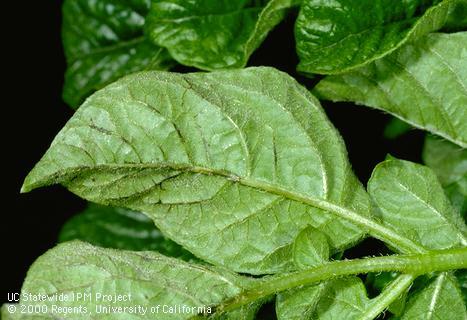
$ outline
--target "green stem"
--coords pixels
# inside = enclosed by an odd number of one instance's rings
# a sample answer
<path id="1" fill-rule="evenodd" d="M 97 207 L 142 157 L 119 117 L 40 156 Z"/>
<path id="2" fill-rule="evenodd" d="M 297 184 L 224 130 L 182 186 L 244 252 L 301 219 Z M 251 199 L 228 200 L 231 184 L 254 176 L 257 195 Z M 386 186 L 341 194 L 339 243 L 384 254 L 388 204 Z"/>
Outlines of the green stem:
<path id="1" fill-rule="evenodd" d="M 308 270 L 300 271 L 283 275 L 267 277 L 259 281 L 249 289 L 230 299 L 218 306 L 215 313 L 222 313 L 253 302 L 266 297 L 275 293 L 300 286 L 308 285 L 313 283 L 342 276 L 373 272 L 394 271 L 410 274 L 414 277 L 419 275 L 437 271 L 445 271 L 455 269 L 467 268 L 467 247 L 452 249 L 431 252 L 419 254 L 399 255 L 349 260 L 335 261 L 330 262 Z M 381 305 L 394 298 L 388 294 L 381 298 Z M 408 278 L 404 282 L 394 284 L 395 286 L 402 287 L 407 284 Z"/>
<path id="2" fill-rule="evenodd" d="M 410 274 L 401 274 L 385 288 L 381 294 L 371 300 L 371 302 L 369 306 L 363 313 L 358 320 L 372 320 L 378 316 L 382 312 L 393 302 L 407 290 L 415 279 L 417 276 Z"/>

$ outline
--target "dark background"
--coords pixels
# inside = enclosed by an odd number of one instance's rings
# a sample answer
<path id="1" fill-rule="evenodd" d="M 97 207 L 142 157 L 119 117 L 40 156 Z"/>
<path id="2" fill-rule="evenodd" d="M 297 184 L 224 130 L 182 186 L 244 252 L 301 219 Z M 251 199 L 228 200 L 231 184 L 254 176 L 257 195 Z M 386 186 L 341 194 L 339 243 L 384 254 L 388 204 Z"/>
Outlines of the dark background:
<path id="1" fill-rule="evenodd" d="M 28 194 L 19 194 L 23 179 L 46 150 L 56 134 L 74 112 L 60 99 L 64 72 L 66 66 L 60 39 L 61 11 L 61 1 L 31 1 L 26 4 L 14 1 L 17 7 L 5 11 L 4 15 L 11 15 L 15 23 L 9 23 L 1 29 L 4 33 L 2 51 L 4 67 L 7 71 L 3 76 L 3 109 L 7 113 L 2 116 L 2 149 L 3 171 L 8 179 L 3 181 L 2 240 L 2 257 L 3 271 L 1 303 L 6 301 L 7 292 L 19 292 L 28 268 L 35 259 L 55 244 L 59 230 L 67 219 L 84 208 L 85 202 L 64 189 L 57 186 L 36 190 Z M 412 130 L 401 137 L 390 141 L 383 138 L 384 127 L 390 117 L 378 111 L 346 103 L 324 103 L 324 107 L 331 120 L 344 137 L 348 150 L 350 159 L 355 171 L 364 184 L 368 179 L 373 167 L 389 153 L 396 157 L 419 162 L 423 139 L 423 132 Z M 296 18 L 292 15 L 271 33 L 264 43 L 251 58 L 250 65 L 270 65 L 287 72 L 309 88 L 320 79 L 307 79 L 294 72 L 298 61 L 295 52 L 293 37 L 293 23 Z M 346 253 L 346 257 L 358 257 L 364 250 L 367 255 L 382 250 L 381 244 L 375 240 L 370 239 Z M 176 71 L 186 71 L 191 69 L 179 66 Z"/>

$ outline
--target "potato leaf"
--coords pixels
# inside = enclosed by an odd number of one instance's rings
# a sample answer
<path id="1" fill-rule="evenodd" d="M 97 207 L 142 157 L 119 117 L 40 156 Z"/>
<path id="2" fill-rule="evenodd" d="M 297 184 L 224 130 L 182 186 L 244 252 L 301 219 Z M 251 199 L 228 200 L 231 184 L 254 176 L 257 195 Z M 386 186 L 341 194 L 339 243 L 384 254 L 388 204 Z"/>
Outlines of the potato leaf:
<path id="1" fill-rule="evenodd" d="M 323 282 L 319 284 L 302 288 L 294 289 L 279 293 L 276 298 L 276 313 L 278 320 L 302 320 L 313 319 L 314 313 L 316 306 L 327 287 L 328 282 Z"/>
<path id="2" fill-rule="evenodd" d="M 307 227 L 300 232 L 294 242 L 293 251 L 295 264 L 301 269 L 304 269 L 319 265 L 329 260 L 330 250 L 326 235 L 317 229 L 311 227 Z"/>
<path id="3" fill-rule="evenodd" d="M 435 172 L 451 202 L 461 213 L 465 220 L 467 213 L 467 149 L 463 149 L 445 140 L 428 135 L 425 140 L 423 152 L 423 162 Z"/>
<path id="4" fill-rule="evenodd" d="M 173 0 L 153 0 L 151 10 L 147 19 L 146 28 L 149 35 L 155 44 L 167 48 L 174 59 L 182 64 L 208 70 L 245 67 L 250 55 L 262 42 L 270 30 L 284 18 L 288 8 L 298 4 L 301 0 L 263 0 L 259 1 L 245 0 L 238 1 L 224 0 L 203 0 L 195 1 Z"/>
<path id="5" fill-rule="evenodd" d="M 174 242 L 167 238 L 155 227 L 154 222 L 142 213 L 121 208 L 108 207 L 90 203 L 86 210 L 70 219 L 63 227 L 59 235 L 59 242 L 64 242 L 77 239 L 102 247 L 140 251 L 150 250 L 155 251 L 167 256 L 179 258 L 186 260 L 194 259 L 193 255 Z"/>
<path id="6" fill-rule="evenodd" d="M 442 249 L 467 245 L 467 228 L 464 223 L 447 198 L 433 171 L 427 167 L 406 161 L 394 159 L 382 162 L 375 169 L 368 183 L 368 192 L 380 209 L 382 221 L 396 229 L 427 249 Z"/>
<path id="7" fill-rule="evenodd" d="M 365 65 L 390 53 L 404 44 L 430 32 L 440 29 L 446 22 L 450 10 L 456 5 L 457 0 L 432 0 L 428 1 L 416 0 L 362 0 L 358 1 L 350 0 L 335 0 L 331 1 L 311 0 L 304 0 L 297 20 L 295 33 L 297 44 L 297 50 L 300 60 L 298 70 L 307 73 L 332 74 L 341 73 Z"/>
<path id="8" fill-rule="evenodd" d="M 467 31 L 467 0 L 458 0 L 453 7 L 452 6 L 448 15 L 448 19 L 442 30 L 443 31 L 452 32 L 463 31 Z"/>
<path id="9" fill-rule="evenodd" d="M 461 293 L 457 286 L 455 278 L 448 273 L 441 273 L 425 288 L 412 297 L 407 304 L 406 311 L 401 319 L 404 320 L 431 320 L 438 319 L 461 320 L 465 320 L 467 317 L 466 307 L 465 307 Z"/>
<path id="10" fill-rule="evenodd" d="M 467 31 L 453 34 L 431 34 L 413 43 L 406 45 L 391 55 L 379 60 L 368 66 L 342 75 L 328 76 L 317 85 L 314 91 L 320 98 L 336 101 L 351 101 L 386 111 L 418 128 L 424 129 L 441 136 L 463 147 L 467 147 L 467 78 L 467 46 Z"/>
<path id="11" fill-rule="evenodd" d="M 412 126 L 396 117 L 392 117 L 388 123 L 386 125 L 383 132 L 383 136 L 387 139 L 396 139 L 401 136 L 413 129 Z"/>
<path id="12" fill-rule="evenodd" d="M 458 270 L 455 275 L 458 282 L 458 284 L 462 293 L 464 304 L 467 305 L 467 269 L 461 269 L 463 270 Z"/>
<path id="13" fill-rule="evenodd" d="M 173 63 L 166 50 L 153 44 L 144 38 L 143 31 L 145 16 L 149 10 L 149 0 L 120 1 L 116 0 L 65 0 L 63 7 L 63 20 L 62 31 L 63 43 L 68 66 L 65 76 L 65 82 L 63 90 L 63 99 L 71 106 L 76 108 L 88 95 L 123 76 L 133 72 L 149 69 L 167 70 Z"/>
<path id="14" fill-rule="evenodd" d="M 332 250 L 340 250 L 353 244 L 364 236 L 364 228 L 371 222 L 369 198 L 351 170 L 341 138 L 325 115 L 317 100 L 304 88 L 287 75 L 272 68 L 250 68 L 242 70 L 207 73 L 181 74 L 158 72 L 147 72 L 129 76 L 96 93 L 86 101 L 57 136 L 47 152 L 25 180 L 22 191 L 60 182 L 80 196 L 93 202 L 131 208 L 149 214 L 163 233 L 202 259 L 237 271 L 257 274 L 296 270 L 293 260 L 292 245 L 299 232 L 310 224 L 328 236 Z M 339 218 L 324 211 L 333 211 Z"/>
<path id="15" fill-rule="evenodd" d="M 69 317 L 76 319 L 90 318 L 97 319 L 135 319 L 188 319 L 199 313 L 207 313 L 215 311 L 209 308 L 225 299 L 237 294 L 252 281 L 224 270 L 196 264 L 191 264 L 152 252 L 137 252 L 100 248 L 78 241 L 73 241 L 58 245 L 39 258 L 31 267 L 22 288 L 22 294 L 35 296 L 39 295 L 47 295 L 48 299 L 36 302 L 23 300 L 16 309 L 19 314 L 21 310 L 21 305 L 30 305 L 47 306 L 46 318 Z M 235 312 L 238 318 L 225 317 L 229 319 L 252 319 L 245 316 L 249 311 L 245 308 Z M 122 307 L 121 311 L 102 312 L 102 307 Z M 185 308 L 171 313 L 163 310 L 164 306 Z M 116 296 L 126 296 L 118 301 L 108 299 Z M 71 307 L 74 312 L 66 311 Z M 40 311 L 35 313 L 41 315 Z"/>

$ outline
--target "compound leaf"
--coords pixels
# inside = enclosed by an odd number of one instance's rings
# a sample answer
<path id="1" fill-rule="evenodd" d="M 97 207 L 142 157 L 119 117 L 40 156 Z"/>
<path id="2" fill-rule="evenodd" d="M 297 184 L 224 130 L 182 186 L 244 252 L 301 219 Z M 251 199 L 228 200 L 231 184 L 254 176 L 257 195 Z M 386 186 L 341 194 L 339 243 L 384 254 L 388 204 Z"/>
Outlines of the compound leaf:
<path id="1" fill-rule="evenodd" d="M 448 13 L 458 0 L 432 1 L 412 0 L 405 1 L 399 0 L 362 0 L 358 1 L 348 0 L 335 0 L 331 1 L 313 0 L 304 0 L 297 20 L 295 32 L 297 44 L 297 50 L 300 60 L 298 70 L 306 73 L 333 74 L 345 72 L 367 64 L 388 54 L 400 47 L 405 43 L 418 38 L 423 35 L 439 29 L 447 22 Z"/>
<path id="2" fill-rule="evenodd" d="M 63 20 L 62 31 L 63 43 L 68 66 L 65 76 L 65 82 L 63 90 L 63 99 L 71 106 L 76 108 L 88 95 L 123 76 L 133 72 L 149 69 L 166 70 L 173 65 L 173 61 L 166 50 L 153 44 L 144 38 L 143 31 L 145 16 L 149 10 L 149 0 L 134 0 L 130 1 L 108 0 L 66 0 L 63 5 Z"/>
<path id="3" fill-rule="evenodd" d="M 299 0 L 263 0 L 259 1 L 247 0 L 236 1 L 226 0 L 205 0 L 195 1 L 173 0 L 153 0 L 151 10 L 147 20 L 146 27 L 148 34 L 155 44 L 167 48 L 174 59 L 182 64 L 206 70 L 233 68 L 240 68 L 245 66 L 251 53 L 260 45 L 270 30 L 284 18 L 288 8 L 298 4 Z"/>
<path id="4" fill-rule="evenodd" d="M 149 214 L 163 233 L 202 259 L 238 271 L 258 274 L 297 269 L 293 260 L 292 244 L 298 233 L 310 224 L 326 234 L 334 251 L 348 247 L 363 237 L 365 232 L 354 224 L 370 218 L 369 198 L 351 170 L 341 138 L 330 123 L 316 99 L 287 75 L 272 68 L 249 68 L 242 70 L 207 73 L 181 74 L 158 72 L 147 72 L 129 76 L 96 93 L 86 101 L 58 135 L 45 155 L 24 181 L 23 192 L 54 183 L 62 183 L 75 193 L 93 202 L 125 207 Z M 332 209 L 339 218 L 321 209 Z"/>
<path id="5" fill-rule="evenodd" d="M 441 136 L 463 147 L 467 147 L 467 80 L 467 49 L 467 31 L 453 34 L 431 34 L 413 43 L 406 45 L 391 55 L 379 60 L 368 66 L 342 75 L 328 76 L 317 85 L 314 91 L 320 98 L 336 101 L 351 101 L 386 111 L 418 128 L 424 129 Z"/>

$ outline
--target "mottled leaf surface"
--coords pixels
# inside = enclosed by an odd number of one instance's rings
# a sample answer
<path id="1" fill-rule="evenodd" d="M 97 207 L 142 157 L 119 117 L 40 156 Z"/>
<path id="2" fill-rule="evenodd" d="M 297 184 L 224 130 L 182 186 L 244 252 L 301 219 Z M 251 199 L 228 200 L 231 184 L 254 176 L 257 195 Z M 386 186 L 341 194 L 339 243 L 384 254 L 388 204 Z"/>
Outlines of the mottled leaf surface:
<path id="1" fill-rule="evenodd" d="M 153 221 L 142 213 L 121 208 L 102 206 L 90 203 L 86 210 L 70 219 L 63 227 L 59 235 L 59 242 L 64 242 L 77 239 L 102 247 L 140 251 L 152 250 L 167 256 L 180 258 L 185 260 L 189 260 L 195 258 L 188 251 L 184 250 L 181 246 L 167 238 L 156 228 Z"/>
<path id="2" fill-rule="evenodd" d="M 61 183 L 80 196 L 93 202 L 125 207 L 148 213 L 164 233 L 202 259 L 237 271 L 253 273 L 271 273 L 296 269 L 293 259 L 292 246 L 297 234 L 309 224 L 327 235 L 332 251 L 348 247 L 363 237 L 364 231 L 348 221 L 347 216 L 342 219 L 320 209 L 331 203 L 338 208 L 347 208 L 363 217 L 370 215 L 369 198 L 351 170 L 341 138 L 326 117 L 317 100 L 305 89 L 287 75 L 272 68 L 249 68 L 243 70 L 207 73 L 179 74 L 160 72 L 147 72 L 129 76 L 96 93 L 84 103 L 58 135 L 45 155 L 25 180 L 23 191 L 55 183 Z"/>
<path id="3" fill-rule="evenodd" d="M 20 302 L 25 305 L 48 305 L 47 319 L 65 318 L 70 319 L 162 319 L 188 319 L 198 313 L 198 307 L 209 307 L 237 294 L 249 284 L 250 280 L 220 269 L 194 264 L 190 264 L 177 259 L 169 258 L 154 252 L 136 252 L 95 247 L 80 241 L 71 241 L 57 246 L 40 257 L 31 267 L 22 288 L 22 293 L 35 295 L 42 294 L 50 296 L 62 294 L 67 296 L 67 301 L 58 301 L 48 300 L 40 302 Z M 107 302 L 99 299 L 96 294 L 107 295 L 131 295 L 128 301 Z M 114 312 L 97 314 L 99 305 L 128 308 L 122 312 Z M 76 313 L 53 312 L 52 305 L 63 307 L 82 307 L 81 312 Z M 163 313 L 163 305 L 185 307 L 188 312 Z M 152 307 L 160 306 L 159 313 L 148 312 L 143 315 L 140 309 L 128 309 L 135 306 Z M 91 298 L 84 300 L 77 300 L 77 294 L 91 294 Z M 238 315 L 238 319 L 252 319 Z M 18 313 L 21 309 L 21 305 L 17 306 Z"/>
<path id="4" fill-rule="evenodd" d="M 342 75 L 328 76 L 317 85 L 314 91 L 320 98 L 335 101 L 351 101 L 388 112 L 418 128 L 424 129 L 441 136 L 465 148 L 467 143 L 467 62 L 467 31 L 451 34 L 431 34 L 413 43 L 406 45 L 391 55 L 379 60 L 368 66 Z"/>
<path id="5" fill-rule="evenodd" d="M 464 223 L 445 195 L 441 186 L 435 174 L 430 168 L 407 161 L 394 159 L 382 162 L 375 169 L 368 183 L 368 192 L 380 209 L 382 222 L 391 226 L 399 232 L 427 249 L 442 249 L 467 245 L 467 229 Z"/>
<path id="6" fill-rule="evenodd" d="M 457 285 L 454 277 L 448 273 L 441 273 L 430 283 L 425 288 L 409 299 L 405 312 L 401 319 L 404 320 L 431 320 L 440 319 L 465 320 L 467 317 L 466 307 L 465 307 L 461 293 Z"/>
<path id="7" fill-rule="evenodd" d="M 467 213 L 467 149 L 463 149 L 456 145 L 444 140 L 428 135 L 425 140 L 422 157 L 425 164 L 431 168 L 436 174 L 451 202 L 459 211 L 464 217 Z"/>
<path id="8" fill-rule="evenodd" d="M 443 1 L 435 0 L 428 1 L 422 0 L 335 0 L 331 1 L 313 0 L 304 0 L 296 24 L 295 34 L 297 45 L 297 50 L 300 60 L 298 70 L 307 73 L 331 74 L 342 73 L 369 63 L 390 53 L 404 44 L 430 32 L 440 29 L 447 21 L 448 14 L 458 0 L 447 0 Z"/>
<path id="9" fill-rule="evenodd" d="M 151 10 L 148 16 L 146 26 L 148 34 L 154 43 L 168 49 L 170 53 L 179 63 L 207 70 L 234 68 L 240 68 L 245 66 L 251 53 L 260 45 L 270 30 L 284 18 L 288 8 L 298 4 L 299 0 L 262 0 L 258 1 L 248 0 L 233 1 L 229 0 L 202 0 L 196 1 L 174 0 L 153 0 Z"/>
<path id="10" fill-rule="evenodd" d="M 63 98 L 71 106 L 76 108 L 88 95 L 123 76 L 133 72 L 149 69 L 166 70 L 173 64 L 172 60 L 166 50 L 153 44 L 144 38 L 143 31 L 145 16 L 149 10 L 150 0 L 128 0 L 124 1 L 116 0 L 65 0 L 63 6 L 63 16 L 62 31 L 63 43 L 68 66 L 65 76 L 65 82 L 63 90 Z"/>

